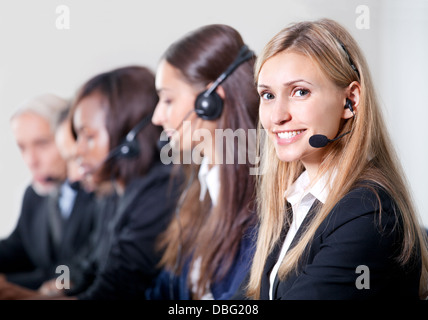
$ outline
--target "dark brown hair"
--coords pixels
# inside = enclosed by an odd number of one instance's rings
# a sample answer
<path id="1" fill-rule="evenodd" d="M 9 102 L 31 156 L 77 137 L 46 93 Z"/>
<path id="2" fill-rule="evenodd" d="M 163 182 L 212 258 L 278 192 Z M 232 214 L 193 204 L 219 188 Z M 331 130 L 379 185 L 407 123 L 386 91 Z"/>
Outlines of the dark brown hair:
<path id="1" fill-rule="evenodd" d="M 196 177 L 190 187 L 177 219 L 173 220 L 161 239 L 160 247 L 165 250 L 161 263 L 172 271 L 180 272 L 188 258 L 192 258 L 190 269 L 197 258 L 201 259 L 200 272 L 195 298 L 200 298 L 204 293 L 206 286 L 224 277 L 233 265 L 243 235 L 254 222 L 256 217 L 253 207 L 253 201 L 255 186 L 255 177 L 249 173 L 250 165 L 248 160 L 243 164 L 238 164 L 238 152 L 234 152 L 234 164 L 225 164 L 226 154 L 230 153 L 231 148 L 225 148 L 223 162 L 220 166 L 220 191 L 218 203 L 213 209 L 207 196 L 203 202 L 199 201 L 200 184 L 197 178 L 198 165 L 194 164 L 184 170 L 188 172 L 193 171 Z M 204 26 L 190 33 L 170 46 L 162 58 L 179 70 L 185 81 L 201 91 L 218 77 L 235 59 L 244 43 L 240 34 L 230 26 L 217 24 Z M 254 59 L 250 59 L 239 66 L 221 85 L 225 91 L 224 108 L 221 116 L 217 121 L 217 128 L 234 130 L 243 129 L 247 134 L 249 129 L 255 129 L 258 118 L 258 96 L 253 80 L 253 71 Z M 238 151 L 238 143 L 235 139 L 233 149 Z M 180 244 L 182 248 L 182 257 L 178 257 Z M 174 269 L 176 261 L 180 261 L 178 268 Z"/>
<path id="2" fill-rule="evenodd" d="M 86 82 L 77 93 L 73 102 L 70 117 L 73 117 L 76 107 L 82 99 L 93 94 L 100 94 L 105 100 L 103 104 L 106 112 L 106 127 L 110 140 L 110 152 L 124 141 L 127 134 L 145 117 L 153 113 L 158 101 L 155 85 L 155 78 L 153 72 L 146 67 L 138 66 L 127 66 L 97 75 Z M 154 125 L 150 122 L 140 131 L 137 137 L 140 149 L 139 156 L 129 159 L 113 159 L 104 164 L 97 175 L 101 183 L 112 178 L 123 181 L 126 185 L 133 177 L 144 175 L 149 169 L 155 159 L 159 156 L 157 144 L 162 128 Z M 73 126 L 73 133 L 76 137 L 75 130 Z"/>

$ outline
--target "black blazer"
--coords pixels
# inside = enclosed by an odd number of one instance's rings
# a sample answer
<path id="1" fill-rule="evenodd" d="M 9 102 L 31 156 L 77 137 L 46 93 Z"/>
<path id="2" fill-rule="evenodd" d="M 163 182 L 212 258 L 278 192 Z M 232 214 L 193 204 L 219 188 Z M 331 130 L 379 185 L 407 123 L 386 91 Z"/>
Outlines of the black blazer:
<path id="1" fill-rule="evenodd" d="M 94 226 L 93 195 L 79 188 L 70 217 L 63 224 L 59 241 L 55 244 L 53 240 L 51 214 L 59 215 L 59 209 L 51 196 L 40 196 L 28 185 L 24 195 L 20 215 L 16 227 L 8 237 L 0 241 L 0 273 L 4 273 L 8 281 L 32 289 L 36 289 L 45 281 L 57 277 L 56 270 L 57 265 L 65 265 L 70 266 L 81 250 L 86 250 L 91 232 Z"/>
<path id="2" fill-rule="evenodd" d="M 156 250 L 156 242 L 158 237 L 168 226 L 174 210 L 179 192 L 179 187 L 170 181 L 170 173 L 172 166 L 163 164 L 158 160 L 144 177 L 136 177 L 127 185 L 124 194 L 118 198 L 115 212 L 108 223 L 107 230 L 99 241 L 98 245 L 103 246 L 102 253 L 99 257 L 99 266 L 92 284 L 84 291 L 76 296 L 82 300 L 138 299 L 144 299 L 146 289 L 158 272 L 157 265 L 161 257 L 161 252 Z"/>
<path id="3" fill-rule="evenodd" d="M 81 257 L 76 260 L 76 265 L 73 265 L 73 273 L 70 274 L 70 278 L 72 285 L 70 289 L 66 289 L 64 293 L 69 296 L 75 296 L 87 290 L 93 283 L 101 266 L 105 263 L 107 258 L 113 231 L 113 225 L 116 212 L 116 208 L 118 200 L 118 196 L 114 191 L 110 194 L 97 195 L 96 200 L 97 208 L 95 213 L 96 217 L 95 227 L 91 235 L 90 243 L 87 250 L 82 252 Z"/>
<path id="4" fill-rule="evenodd" d="M 398 212 L 394 214 L 394 204 L 390 196 L 378 188 L 380 207 L 375 193 L 368 188 L 362 187 L 351 191 L 337 204 L 317 230 L 297 268 L 297 272 L 290 275 L 283 281 L 279 281 L 277 276 L 273 286 L 273 299 L 286 299 L 303 300 L 318 299 L 322 300 L 333 299 L 418 299 L 418 291 L 421 272 L 421 261 L 418 253 L 411 263 L 401 266 L 395 260 L 402 244 L 403 237 L 401 220 Z M 278 258 L 283 243 L 278 243 L 266 262 L 261 282 L 260 299 L 269 299 L 270 282 L 269 275 Z M 291 244 L 290 248 L 294 247 L 311 220 L 317 212 L 316 207 L 319 201 L 316 201 L 303 222 Z M 245 299 L 243 284 L 233 299 Z M 370 288 L 358 289 L 356 283 L 364 279 L 359 276 L 366 278 L 362 283 Z M 357 272 L 357 266 L 367 266 L 369 272 L 365 270 Z M 383 210 L 379 216 L 379 207 Z"/>

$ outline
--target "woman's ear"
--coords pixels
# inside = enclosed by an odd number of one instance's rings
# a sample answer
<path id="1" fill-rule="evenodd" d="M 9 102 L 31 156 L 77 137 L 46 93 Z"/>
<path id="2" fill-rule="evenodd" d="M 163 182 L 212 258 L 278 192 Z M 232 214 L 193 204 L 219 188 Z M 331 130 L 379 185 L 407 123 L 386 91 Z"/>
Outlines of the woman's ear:
<path id="1" fill-rule="evenodd" d="M 226 95 L 225 94 L 224 88 L 220 85 L 219 84 L 215 90 L 215 91 L 220 97 L 220 98 L 224 100 Z M 215 82 L 211 82 L 206 86 L 205 91 L 209 89 L 214 83 Z"/>
<path id="2" fill-rule="evenodd" d="M 346 95 L 344 103 L 345 108 L 344 108 L 342 116 L 343 119 L 348 119 L 354 116 L 358 111 L 358 109 L 360 101 L 360 97 L 361 87 L 359 83 L 360 82 L 354 81 L 347 87 L 345 91 Z M 347 102 L 348 99 L 351 103 L 352 109 L 348 107 Z"/>
<path id="3" fill-rule="evenodd" d="M 226 95 L 225 94 L 224 88 L 220 85 L 216 88 L 216 93 L 224 100 Z"/>

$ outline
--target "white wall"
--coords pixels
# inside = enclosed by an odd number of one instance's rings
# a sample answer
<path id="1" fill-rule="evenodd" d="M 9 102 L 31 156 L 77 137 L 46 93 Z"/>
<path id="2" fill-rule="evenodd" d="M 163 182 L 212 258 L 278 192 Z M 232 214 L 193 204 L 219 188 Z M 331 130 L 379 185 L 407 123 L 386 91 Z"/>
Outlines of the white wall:
<path id="1" fill-rule="evenodd" d="M 155 69 L 159 57 L 170 43 L 189 31 L 202 25 L 212 23 L 226 23 L 236 28 L 250 47 L 258 52 L 273 35 L 291 22 L 326 17 L 334 19 L 346 26 L 355 37 L 365 53 L 386 112 L 389 128 L 410 183 L 417 206 L 423 218 L 423 223 L 428 227 L 428 189 L 425 185 L 428 180 L 428 145 L 423 136 L 425 111 L 427 107 L 428 84 L 426 75 L 428 71 L 428 1 L 422 0 L 401 1 L 371 0 L 327 1 L 305 0 L 265 0 L 261 1 L 243 0 L 220 0 L 214 1 L 192 0 L 158 0 L 154 1 L 138 0 L 19 0 L 0 2 L 0 138 L 1 147 L 0 170 L 0 238 L 9 234 L 16 223 L 23 191 L 29 180 L 29 173 L 20 156 L 10 131 L 9 118 L 15 106 L 25 99 L 43 92 L 50 92 L 70 98 L 78 86 L 97 73 L 121 66 L 132 64 L 142 64 Z M 65 4 L 70 10 L 70 30 L 60 30 L 56 29 L 56 7 Z M 370 29 L 357 29 L 356 22 L 359 15 L 355 9 L 360 5 L 366 5 L 370 11 Z"/>
<path id="2" fill-rule="evenodd" d="M 379 91 L 383 104 L 391 135 L 409 181 L 417 207 L 423 220 L 424 225 L 428 227 L 428 142 L 424 131 L 427 126 L 425 116 L 428 105 L 428 1 L 394 1 L 382 0 L 382 10 L 379 15 L 380 26 L 379 35 L 379 71 L 380 76 L 378 84 Z"/>

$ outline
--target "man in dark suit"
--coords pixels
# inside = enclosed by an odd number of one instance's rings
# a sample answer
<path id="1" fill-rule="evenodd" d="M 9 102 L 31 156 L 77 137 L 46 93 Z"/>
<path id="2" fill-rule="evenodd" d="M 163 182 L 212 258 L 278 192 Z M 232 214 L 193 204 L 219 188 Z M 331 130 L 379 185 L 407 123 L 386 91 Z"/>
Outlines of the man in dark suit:
<path id="1" fill-rule="evenodd" d="M 53 95 L 46 94 L 39 96 L 24 103 L 12 117 L 11 124 L 14 135 L 23 158 L 32 175 L 32 182 L 27 188 L 24 195 L 20 214 L 16 227 L 8 237 L 0 241 L 0 271 L 2 278 L 10 284 L 16 284 L 28 289 L 38 289 L 45 281 L 58 277 L 60 272 L 56 268 L 60 266 L 67 268 L 73 264 L 73 259 L 81 254 L 81 250 L 87 250 L 88 240 L 93 229 L 94 213 L 94 202 L 93 195 L 82 188 L 76 180 L 75 171 L 71 170 L 72 161 L 67 161 L 62 157 L 58 146 L 55 142 L 55 129 L 62 111 L 65 114 L 68 102 Z M 0 299 L 6 287 L 3 280 L 0 284 Z M 71 148 L 63 139 L 62 148 Z M 67 132 L 58 130 L 57 136 Z"/>

